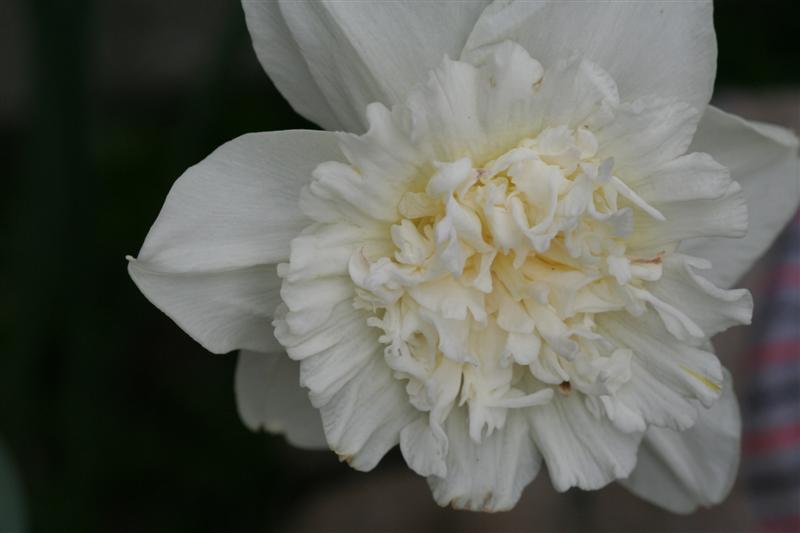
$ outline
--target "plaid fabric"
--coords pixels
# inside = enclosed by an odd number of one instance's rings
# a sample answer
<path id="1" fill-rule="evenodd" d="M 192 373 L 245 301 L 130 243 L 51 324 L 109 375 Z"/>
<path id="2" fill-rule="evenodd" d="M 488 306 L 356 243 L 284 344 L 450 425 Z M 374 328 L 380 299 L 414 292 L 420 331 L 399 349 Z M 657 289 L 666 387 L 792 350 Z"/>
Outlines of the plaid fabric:
<path id="1" fill-rule="evenodd" d="M 756 328 L 759 333 L 753 353 L 749 390 L 743 406 L 745 410 L 745 427 L 743 445 L 746 482 L 761 530 L 770 533 L 800 533 L 800 211 L 777 243 L 778 258 L 772 270 L 762 299 L 764 307 L 757 319 Z"/>

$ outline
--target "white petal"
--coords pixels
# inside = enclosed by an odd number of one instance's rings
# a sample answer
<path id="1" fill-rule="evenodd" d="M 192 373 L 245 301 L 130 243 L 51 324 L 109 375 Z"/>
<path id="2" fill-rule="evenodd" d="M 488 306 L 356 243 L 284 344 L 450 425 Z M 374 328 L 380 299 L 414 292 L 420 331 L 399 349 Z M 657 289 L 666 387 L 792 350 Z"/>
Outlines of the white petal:
<path id="1" fill-rule="evenodd" d="M 607 74 L 595 64 L 575 58 L 568 61 L 560 61 L 546 70 L 523 48 L 512 42 L 505 41 L 474 53 L 465 61 L 453 61 L 447 58 L 430 73 L 425 83 L 410 91 L 407 101 L 393 110 L 396 119 L 405 126 L 412 141 L 428 160 L 455 161 L 461 158 L 468 162 L 482 163 L 513 147 L 521 139 L 539 132 L 547 126 L 563 126 L 577 127 L 603 103 L 617 104 L 616 86 Z M 659 131 L 678 129 L 678 119 L 670 121 L 666 129 L 659 123 Z M 692 134 L 689 130 L 685 144 L 689 142 Z M 525 156 L 523 150 L 515 155 Z M 651 128 L 653 119 L 646 123 Z"/>
<path id="2" fill-rule="evenodd" d="M 627 241 L 632 251 L 644 254 L 646 250 L 661 251 L 660 248 L 685 239 L 716 236 L 729 238 L 746 236 L 748 228 L 748 210 L 744 193 L 738 183 L 732 182 L 723 196 L 711 199 L 698 199 L 651 204 L 663 215 L 666 221 L 656 220 L 649 214 L 637 209 L 634 213 L 633 221 L 636 231 Z M 731 245 L 740 244 L 735 240 L 730 240 Z"/>
<path id="3" fill-rule="evenodd" d="M 753 304 L 751 293 L 744 289 L 726 290 L 718 288 L 705 279 L 704 275 L 698 274 L 696 270 L 708 271 L 711 266 L 707 261 L 678 254 L 669 254 L 664 261 L 663 274 L 659 281 L 647 285 L 653 295 L 678 308 L 703 330 L 707 339 L 733 326 L 751 323 Z"/>
<path id="4" fill-rule="evenodd" d="M 607 105 L 616 106 L 619 102 L 616 85 L 609 75 L 596 64 L 578 57 L 573 57 L 548 65 L 546 69 L 522 47 L 512 41 L 504 41 L 495 45 L 483 47 L 465 58 L 480 69 L 478 109 L 481 123 L 489 134 L 483 149 L 492 157 L 514 145 L 522 138 L 537 134 L 547 127 L 557 128 L 566 126 L 576 128 L 582 125 L 597 109 Z M 479 162 L 482 158 L 473 154 Z"/>
<path id="5" fill-rule="evenodd" d="M 480 48 L 506 40 L 516 41 L 547 68 L 557 61 L 575 53 L 598 64 L 610 73 L 619 86 L 620 95 L 625 101 L 648 95 L 674 97 L 701 110 L 707 104 L 712 91 L 716 65 L 716 43 L 712 19 L 712 5 L 710 1 L 688 2 L 655 1 L 651 2 L 560 2 L 496 1 L 481 15 L 464 49 L 464 58 L 480 52 Z"/>
<path id="6" fill-rule="evenodd" d="M 700 506 L 711 506 L 719 503 L 727 496 L 734 482 L 739 462 L 741 425 L 739 411 L 730 376 L 726 371 L 724 391 L 719 400 L 709 409 L 701 408 L 696 424 L 686 431 L 679 432 L 668 429 L 653 427 L 648 430 L 640 448 L 637 466 L 628 479 L 620 481 L 623 485 L 643 499 L 677 513 L 688 513 Z"/>
<path id="7" fill-rule="evenodd" d="M 697 409 L 695 403 L 690 396 L 668 382 L 661 381 L 659 373 L 653 371 L 652 366 L 634 356 L 631 361 L 631 379 L 617 391 L 616 399 L 641 416 L 643 420 L 652 425 L 682 430 L 690 427 L 695 423 L 697 416 Z"/>
<path id="8" fill-rule="evenodd" d="M 365 471 L 371 470 L 392 447 L 398 444 L 401 430 L 419 416 L 419 412 L 410 405 L 402 382 L 396 379 L 382 357 L 383 348 L 376 344 L 376 350 L 357 374 L 351 379 L 324 405 L 320 407 L 326 437 L 332 449 L 355 469 Z"/>
<path id="9" fill-rule="evenodd" d="M 312 170 L 319 161 L 340 156 L 334 135 L 326 132 L 294 131 L 245 135 L 222 146 L 203 161 L 187 170 L 175 183 L 136 260 L 129 262 L 129 273 L 144 295 L 196 340 L 216 354 L 242 348 L 265 352 L 280 349 L 273 337 L 270 318 L 279 301 L 279 282 L 272 264 L 288 258 L 290 241 L 309 220 L 298 209 L 299 189 L 310 180 Z"/>
<path id="10" fill-rule="evenodd" d="M 359 320 L 358 314 L 350 324 L 348 334 L 343 336 L 337 343 L 314 355 L 303 358 L 301 366 L 301 384 L 310 389 L 312 402 L 316 407 L 325 404 L 373 359 L 381 359 L 383 355 L 383 347 L 378 341 L 378 329 L 367 327 L 366 318 L 362 315 Z M 345 302 L 340 307 L 351 306 L 351 302 Z"/>
<path id="11" fill-rule="evenodd" d="M 364 312 L 353 308 L 351 299 L 347 299 L 332 307 L 325 306 L 322 310 L 322 318 L 318 317 L 319 312 L 312 308 L 302 309 L 294 312 L 290 311 L 283 305 L 278 307 L 275 321 L 276 335 L 286 349 L 290 357 L 304 362 L 301 368 L 301 384 L 311 390 L 312 403 L 316 406 L 326 403 L 340 389 L 343 384 L 359 371 L 379 346 L 377 330 L 368 326 Z"/>
<path id="12" fill-rule="evenodd" d="M 281 305 L 276 309 L 275 334 L 287 351 L 292 359 L 301 360 L 323 352 L 349 336 L 361 331 L 364 319 L 363 312 L 354 308 L 348 301 L 335 308 L 336 312 L 326 309 L 326 315 L 320 320 L 316 319 L 310 311 L 303 310 L 295 314 L 289 312 L 285 305 Z M 312 320 L 318 321 L 310 328 L 303 323 Z"/>
<path id="13" fill-rule="evenodd" d="M 749 213 L 749 230 L 744 238 L 735 240 L 715 238 L 699 239 L 684 243 L 681 248 L 684 253 L 710 260 L 714 269 L 707 276 L 716 285 L 727 287 L 735 283 L 768 248 L 797 209 L 800 198 L 800 164 L 797 157 L 798 139 L 787 130 L 773 126 L 747 121 L 709 106 L 700 123 L 691 150 L 705 152 L 730 170 L 731 178 L 742 186 Z"/>
<path id="14" fill-rule="evenodd" d="M 246 349 L 264 352 L 280 351 L 281 347 L 274 337 L 271 322 L 273 311 L 280 300 L 279 294 L 280 280 L 276 274 L 274 265 L 267 265 L 215 272 L 188 272 L 184 273 L 162 272 L 152 267 L 148 262 L 131 259 L 127 270 L 137 286 L 148 299 L 174 321 L 196 341 L 213 353 L 226 353 L 236 349 Z"/>
<path id="15" fill-rule="evenodd" d="M 634 176 L 626 176 L 626 182 L 638 192 L 646 201 L 659 203 L 688 200 L 720 198 L 730 188 L 730 171 L 707 154 L 699 153 L 690 153 L 672 160 L 648 175 Z"/>
<path id="16" fill-rule="evenodd" d="M 368 244 L 373 244 L 377 240 L 384 240 L 390 244 L 388 232 L 384 227 L 382 232 L 371 231 L 346 224 L 336 224 L 324 225 L 320 224 L 309 227 L 291 241 L 291 269 L 284 274 L 288 282 L 303 282 L 323 277 L 347 275 L 349 261 L 354 252 Z"/>
<path id="17" fill-rule="evenodd" d="M 429 476 L 428 481 L 438 505 L 477 511 L 499 511 L 511 509 L 519 499 L 522 491 L 535 477 L 540 468 L 541 457 L 534 446 L 530 435 L 528 422 L 521 410 L 510 410 L 505 426 L 484 437 L 479 445 L 469 437 L 466 409 L 462 407 L 450 413 L 445 426 L 449 445 L 446 461 L 447 473 L 445 477 Z"/>
<path id="18" fill-rule="evenodd" d="M 434 312 L 447 319 L 453 319 L 461 321 L 466 320 L 470 313 L 478 321 L 485 320 L 486 316 L 484 309 L 484 294 L 474 288 L 466 287 L 453 278 L 433 282 L 420 284 L 410 288 L 408 292 L 417 303 L 429 310 Z"/>
<path id="19" fill-rule="evenodd" d="M 289 242 L 310 222 L 298 208 L 300 189 L 311 181 L 312 170 L 321 162 L 341 158 L 334 133 L 298 130 L 244 135 L 221 146 L 201 162 L 187 170 L 174 184 L 157 219 L 147 236 L 138 258 L 164 272 L 191 272 L 229 269 L 288 260 Z"/>
<path id="20" fill-rule="evenodd" d="M 276 87 L 298 113 L 328 130 L 342 129 L 343 125 L 317 85 L 298 45 L 284 19 L 278 2 L 273 0 L 242 0 L 246 21 L 257 57 Z"/>
<path id="21" fill-rule="evenodd" d="M 608 419 L 595 417 L 587 408 L 581 395 L 573 391 L 567 398 L 556 394 L 551 403 L 530 409 L 529 414 L 532 435 L 537 447 L 544 457 L 552 483 L 557 491 L 564 491 L 574 486 L 587 490 L 598 489 L 617 479 L 627 477 L 636 464 L 636 452 L 642 434 L 637 432 L 624 433 L 616 429 Z"/>
<path id="22" fill-rule="evenodd" d="M 520 107 L 533 94 L 535 85 L 542 79 L 543 71 L 541 64 L 530 56 L 525 49 L 509 41 L 505 41 L 494 46 L 484 48 L 481 55 L 475 54 L 469 58 L 472 63 L 480 68 L 483 87 L 481 108 L 483 121 L 490 133 L 490 141 L 500 146 L 516 143 L 532 128 L 537 127 L 533 119 L 542 115 L 542 106 L 532 110 L 531 105 Z"/>
<path id="23" fill-rule="evenodd" d="M 352 212 L 349 218 L 359 225 L 372 220 L 387 222 L 393 222 L 397 220 L 396 207 L 402 193 L 383 179 L 372 179 L 368 176 L 364 176 L 350 165 L 332 161 L 321 164 L 314 170 L 314 179 L 308 189 L 312 195 L 318 198 L 331 200 L 343 209 L 342 215 Z M 309 212 L 309 216 L 319 219 L 316 213 Z M 303 193 L 304 199 L 307 193 Z"/>
<path id="24" fill-rule="evenodd" d="M 477 161 L 483 160 L 489 140 L 481 119 L 480 107 L 483 101 L 483 85 L 479 70 L 471 64 L 446 58 L 436 69 L 431 71 L 424 84 L 411 91 L 401 109 L 408 114 L 404 121 L 411 125 L 411 138 L 418 146 L 431 152 L 425 155 L 429 160 L 454 161 L 471 156 Z"/>
<path id="25" fill-rule="evenodd" d="M 600 144 L 599 157 L 604 158 L 614 158 L 614 171 L 622 177 L 646 175 L 685 153 L 691 141 L 701 115 L 699 111 L 683 102 L 660 98 L 645 97 L 630 103 L 624 103 L 614 109 L 614 118 L 609 124 L 598 129 L 596 134 Z"/>
<path id="26" fill-rule="evenodd" d="M 445 460 L 447 452 L 448 440 L 442 428 L 432 426 L 428 416 L 421 416 L 405 427 L 400 433 L 400 446 L 403 456 L 409 467 L 418 474 L 423 476 L 436 475 L 443 478 L 447 472 Z"/>
<path id="27" fill-rule="evenodd" d="M 626 312 L 608 313 L 597 316 L 597 324 L 607 338 L 633 351 L 635 358 L 654 378 L 686 398 L 699 400 L 708 407 L 719 397 L 723 377 L 720 362 L 713 353 L 679 342 L 668 332 L 655 312 L 649 310 L 634 318 Z"/>
<path id="28" fill-rule="evenodd" d="M 284 353 L 266 354 L 243 350 L 239 355 L 235 377 L 235 391 L 237 404 L 240 416 L 247 427 L 254 431 L 263 430 L 272 433 L 285 434 L 287 440 L 292 444 L 302 448 L 323 449 L 327 448 L 319 412 L 311 404 L 306 391 L 299 386 L 299 363 L 292 360 Z"/>
<path id="29" fill-rule="evenodd" d="M 474 24 L 487 2 L 428 2 L 409 5 L 399 1 L 369 2 L 319 2 L 242 0 L 256 51 L 266 71 L 296 110 L 328 129 L 340 129 L 359 133 L 365 129 L 365 110 L 368 103 L 377 102 L 390 106 L 403 100 L 411 87 L 422 81 L 429 70 L 438 65 L 444 56 L 457 57 Z"/>
<path id="30" fill-rule="evenodd" d="M 421 158 L 407 136 L 393 119 L 390 110 L 380 103 L 374 103 L 367 106 L 366 112 L 369 128 L 362 136 L 349 133 L 339 133 L 338 137 L 342 151 L 352 166 L 358 169 L 367 182 L 374 181 L 386 182 L 386 185 L 393 184 L 415 178 L 420 170 L 416 167 Z M 372 187 L 380 185 L 370 183 Z"/>
<path id="31" fill-rule="evenodd" d="M 302 279 L 289 291 L 285 291 L 288 304 L 279 306 L 275 320 L 276 334 L 292 358 L 300 360 L 300 383 L 310 389 L 311 404 L 320 409 L 325 434 L 331 448 L 354 468 L 365 471 L 373 468 L 388 450 L 399 442 L 401 430 L 420 415 L 410 404 L 402 382 L 396 379 L 384 359 L 384 346 L 378 341 L 379 331 L 367 325 L 367 317 L 364 310 L 355 308 L 346 291 L 325 289 L 317 299 L 308 291 L 306 296 L 301 289 L 303 284 L 326 282 L 337 283 L 337 277 Z M 293 284 L 287 281 L 284 288 Z"/>

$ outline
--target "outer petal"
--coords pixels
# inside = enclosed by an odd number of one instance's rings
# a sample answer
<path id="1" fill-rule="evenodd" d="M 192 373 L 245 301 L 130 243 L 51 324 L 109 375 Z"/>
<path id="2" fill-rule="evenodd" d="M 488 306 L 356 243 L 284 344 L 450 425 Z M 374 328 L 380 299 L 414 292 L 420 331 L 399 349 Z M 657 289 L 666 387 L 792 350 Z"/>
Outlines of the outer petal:
<path id="1" fill-rule="evenodd" d="M 547 68 L 556 61 L 573 53 L 597 63 L 610 73 L 619 86 L 621 98 L 625 101 L 648 95 L 674 97 L 702 110 L 711 96 L 716 66 L 716 43 L 712 18 L 712 5 L 710 1 L 686 2 L 657 1 L 649 2 L 600 1 L 596 2 L 534 2 L 520 1 L 495 1 L 482 14 L 467 42 L 463 55 L 467 59 L 483 47 L 510 39 L 519 43 Z"/>
<path id="2" fill-rule="evenodd" d="M 428 416 L 420 415 L 414 422 L 408 425 L 400 433 L 400 449 L 406 462 L 411 469 L 420 475 L 425 476 L 435 475 L 441 477 L 446 477 L 447 471 L 446 459 L 448 442 L 446 432 L 439 426 L 433 427 Z"/>
<path id="3" fill-rule="evenodd" d="M 688 513 L 700 506 L 708 506 L 720 503 L 728 494 L 735 479 L 739 461 L 740 449 L 741 421 L 730 375 L 726 372 L 724 391 L 719 400 L 709 409 L 700 408 L 696 424 L 686 431 L 678 432 L 665 428 L 651 427 L 647 432 L 640 448 L 637 465 L 630 477 L 620 482 L 637 495 L 655 504 L 677 513 Z"/>
<path id="4" fill-rule="evenodd" d="M 235 375 L 235 390 L 238 409 L 244 424 L 253 431 L 264 430 L 268 432 L 285 434 L 289 443 L 302 448 L 327 449 L 319 412 L 312 407 L 306 391 L 299 386 L 299 363 L 292 360 L 284 353 L 265 354 L 244 350 L 240 352 Z"/>
<path id="5" fill-rule="evenodd" d="M 320 410 L 326 438 L 331 448 L 354 468 L 361 470 L 370 470 L 378 463 L 385 453 L 399 442 L 400 431 L 420 414 L 408 402 L 403 383 L 395 378 L 383 358 L 383 345 L 378 342 L 377 331 L 367 325 L 363 310 L 353 308 L 352 302 L 348 299 L 340 302 L 332 312 L 324 302 L 321 314 L 312 308 L 293 311 L 280 305 L 276 319 L 276 332 L 292 358 L 301 360 L 300 377 L 302 385 L 309 388 L 312 404 Z M 295 303 L 293 297 L 287 297 L 287 306 Z"/>
<path id="6" fill-rule="evenodd" d="M 419 414 L 409 403 L 402 383 L 393 376 L 391 370 L 380 357 L 382 349 L 376 345 L 376 350 L 358 373 L 326 404 L 320 407 L 326 436 L 332 449 L 355 469 L 365 471 L 371 470 L 390 449 L 398 444 L 400 431 Z"/>
<path id="7" fill-rule="evenodd" d="M 466 409 L 461 408 L 449 414 L 445 428 L 450 443 L 446 460 L 447 472 L 445 477 L 431 476 L 427 480 L 439 505 L 451 505 L 456 508 L 478 511 L 499 511 L 511 509 L 519 499 L 522 491 L 535 477 L 541 466 L 541 457 L 534 446 L 530 435 L 529 424 L 521 410 L 513 410 L 509 414 L 504 427 L 483 438 L 479 445 L 469 437 Z"/>
<path id="8" fill-rule="evenodd" d="M 616 86 L 607 73 L 595 64 L 575 58 L 559 61 L 546 69 L 522 47 L 510 41 L 504 41 L 496 45 L 487 46 L 470 56 L 468 61 L 454 61 L 447 59 L 430 72 L 427 80 L 410 91 L 406 102 L 393 109 L 395 120 L 405 126 L 407 134 L 423 156 L 422 160 L 454 161 L 467 156 L 475 163 L 483 163 L 514 147 L 520 139 L 539 133 L 543 128 L 567 125 L 574 127 L 590 119 L 598 107 L 616 106 L 618 102 Z M 667 128 L 663 128 L 664 116 L 654 117 L 658 122 L 659 131 L 680 129 L 672 116 Z M 694 126 L 693 122 L 685 138 L 685 145 L 689 144 Z M 669 139 L 662 138 L 653 140 L 662 145 Z M 615 132 L 609 131 L 608 136 L 613 137 Z"/>
<path id="9" fill-rule="evenodd" d="M 222 145 L 204 160 L 186 171 L 174 184 L 157 219 L 146 238 L 138 259 L 164 271 L 209 271 L 280 262 L 289 259 L 289 241 L 311 222 L 297 208 L 300 190 L 310 182 L 313 170 L 319 163 L 341 157 L 334 133 L 298 130 L 292 131 L 248 134 Z"/>
<path id="10" fill-rule="evenodd" d="M 257 57 L 275 85 L 298 113 L 326 129 L 335 130 L 343 127 L 341 122 L 317 85 L 302 54 L 298 45 L 284 19 L 278 2 L 274 0 L 242 0 L 247 24 Z"/>
<path id="11" fill-rule="evenodd" d="M 744 194 L 741 187 L 735 181 L 724 194 L 718 198 L 689 200 L 663 203 L 653 201 L 652 206 L 665 216 L 665 221 L 655 220 L 647 214 L 638 210 L 634 213 L 633 222 L 637 230 L 628 240 L 630 247 L 635 250 L 656 249 L 686 239 L 712 236 L 741 238 L 747 234 L 748 224 L 748 211 Z"/>
<path id="12" fill-rule="evenodd" d="M 800 164 L 797 157 L 798 140 L 792 133 L 779 127 L 747 121 L 709 106 L 702 119 L 690 150 L 707 153 L 730 170 L 731 178 L 742 186 L 749 212 L 749 229 L 745 238 L 733 240 L 718 238 L 687 241 L 680 249 L 684 253 L 710 260 L 714 268 L 708 275 L 711 281 L 720 286 L 731 286 L 766 251 L 796 210 L 800 196 Z"/>
<path id="13" fill-rule="evenodd" d="M 226 353 L 239 348 L 268 352 L 282 349 L 273 335 L 271 324 L 272 312 L 280 301 L 279 293 L 280 283 L 273 265 L 269 265 L 215 272 L 165 272 L 153 269 L 147 262 L 130 260 L 128 271 L 137 286 L 147 298 L 173 320 L 196 341 L 213 353 Z"/>
<path id="14" fill-rule="evenodd" d="M 129 265 L 129 273 L 145 296 L 208 349 L 217 353 L 243 348 L 266 352 L 277 349 L 268 320 L 279 300 L 279 281 L 271 264 L 288 259 L 290 241 L 309 221 L 298 209 L 299 190 L 308 182 L 317 163 L 341 156 L 333 133 L 312 131 L 248 134 L 223 145 L 202 162 L 190 168 L 175 183 L 139 254 Z"/>
<path id="15" fill-rule="evenodd" d="M 652 203 L 674 202 L 690 200 L 719 198 L 727 192 L 731 185 L 730 172 L 724 167 L 707 154 L 694 152 L 684 155 L 670 161 L 654 172 L 648 175 L 626 176 L 626 182 L 644 199 Z"/>
<path id="16" fill-rule="evenodd" d="M 751 324 L 753 305 L 752 297 L 749 291 L 745 289 L 726 290 L 718 288 L 706 280 L 704 275 L 712 266 L 704 260 L 671 253 L 664 261 L 663 278 L 647 286 L 653 295 L 681 310 L 697 325 L 701 328 L 707 339 L 733 326 Z M 703 271 L 703 276 L 696 271 Z"/>
<path id="17" fill-rule="evenodd" d="M 614 172 L 620 172 L 622 177 L 648 174 L 655 169 L 683 154 L 690 144 L 700 116 L 698 111 L 682 102 L 677 102 L 667 99 L 645 97 L 630 103 L 625 103 L 615 108 L 613 121 L 596 132 L 600 145 L 600 156 L 605 157 L 613 157 L 615 162 Z"/>
<path id="18" fill-rule="evenodd" d="M 704 406 L 710 406 L 720 396 L 723 377 L 720 362 L 712 352 L 677 341 L 674 335 L 668 332 L 662 320 L 655 311 L 648 310 L 635 318 L 626 312 L 606 313 L 597 317 L 598 326 L 609 339 L 632 350 L 637 361 L 660 383 L 688 399 L 699 400 Z M 648 416 L 648 421 L 660 424 L 664 423 Z M 677 421 L 673 421 L 681 427 L 688 427 Z M 653 407 L 657 407 L 660 402 L 653 402 Z M 653 393 L 659 393 L 659 389 L 653 388 Z"/>
<path id="19" fill-rule="evenodd" d="M 328 129 L 342 129 L 359 133 L 366 127 L 365 114 L 366 105 L 375 101 L 390 105 L 402 101 L 410 88 L 424 79 L 425 74 L 439 63 L 445 55 L 458 56 L 476 20 L 488 2 L 420 2 L 411 6 L 399 1 L 369 2 L 327 2 L 242 0 L 256 51 L 263 66 L 284 95 L 298 112 Z"/>
<path id="20" fill-rule="evenodd" d="M 615 82 L 599 65 L 578 57 L 564 58 L 544 68 L 525 48 L 511 41 L 504 41 L 495 45 L 485 46 L 469 55 L 469 62 L 480 69 L 479 81 L 482 85 L 477 88 L 479 117 L 488 134 L 489 148 L 494 157 L 518 143 L 520 139 L 540 133 L 544 128 L 565 126 L 576 128 L 590 120 L 598 109 L 615 108 L 619 103 L 619 96 Z M 447 92 L 455 92 L 453 87 Z"/>
<path id="21" fill-rule="evenodd" d="M 614 414 L 622 409 L 621 414 L 635 414 L 648 424 L 680 430 L 687 429 L 695 423 L 697 416 L 696 401 L 709 407 L 720 396 L 723 379 L 721 365 L 708 344 L 700 348 L 678 341 L 674 335 L 668 331 L 663 318 L 656 311 L 648 310 L 635 318 L 625 312 L 607 313 L 598 318 L 598 326 L 608 340 L 632 350 L 634 355 L 631 360 L 631 379 L 616 392 Z M 725 302 L 718 304 L 724 306 Z"/>
<path id="22" fill-rule="evenodd" d="M 574 393 L 566 397 L 555 396 L 551 403 L 530 409 L 531 431 L 536 445 L 544 457 L 554 487 L 559 491 L 564 491 L 574 486 L 587 490 L 598 489 L 617 479 L 627 477 L 636 464 L 636 451 L 642 436 L 640 432 L 624 433 L 618 430 L 606 418 L 597 418 L 588 410 L 582 397 Z"/>

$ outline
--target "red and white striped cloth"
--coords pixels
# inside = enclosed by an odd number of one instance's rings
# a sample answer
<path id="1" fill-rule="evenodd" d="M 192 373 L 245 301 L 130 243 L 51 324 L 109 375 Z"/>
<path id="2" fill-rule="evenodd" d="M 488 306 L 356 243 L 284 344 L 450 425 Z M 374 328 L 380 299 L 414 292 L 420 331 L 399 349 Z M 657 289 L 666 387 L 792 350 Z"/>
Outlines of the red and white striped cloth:
<path id="1" fill-rule="evenodd" d="M 756 318 L 755 328 L 758 333 L 752 356 L 750 383 L 743 403 L 745 428 L 743 442 L 744 460 L 744 473 L 748 489 L 761 530 L 767 533 L 800 533 L 800 211 L 776 244 L 777 261 L 771 271 L 762 300 L 764 306 Z"/>

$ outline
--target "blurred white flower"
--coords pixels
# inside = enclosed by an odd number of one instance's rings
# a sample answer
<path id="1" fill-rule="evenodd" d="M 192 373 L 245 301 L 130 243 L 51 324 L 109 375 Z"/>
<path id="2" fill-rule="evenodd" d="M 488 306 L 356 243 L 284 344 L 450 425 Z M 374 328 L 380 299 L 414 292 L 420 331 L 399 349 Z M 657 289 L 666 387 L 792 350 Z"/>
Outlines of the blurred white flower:
<path id="1" fill-rule="evenodd" d="M 356 469 L 369 471 L 397 443 L 411 469 L 427 477 L 438 504 L 491 512 L 511 508 L 545 462 L 555 489 L 597 489 L 617 479 L 641 496 L 678 513 L 719 502 L 729 491 L 738 465 L 740 420 L 729 377 L 712 351 L 708 338 L 727 327 L 750 322 L 752 303 L 747 290 L 724 290 L 764 251 L 798 205 L 796 139 L 784 129 L 745 121 L 707 106 L 714 80 L 716 51 L 711 2 L 573 3 L 562 2 L 426 3 L 275 2 L 246 0 L 243 4 L 258 56 L 279 89 L 300 113 L 324 127 L 352 132 L 292 131 L 245 135 L 223 146 L 177 180 L 129 273 L 145 295 L 211 352 L 242 350 L 235 383 L 239 409 L 247 426 L 283 433 L 298 446 L 329 447 Z"/>

